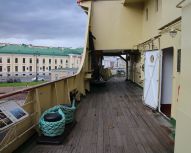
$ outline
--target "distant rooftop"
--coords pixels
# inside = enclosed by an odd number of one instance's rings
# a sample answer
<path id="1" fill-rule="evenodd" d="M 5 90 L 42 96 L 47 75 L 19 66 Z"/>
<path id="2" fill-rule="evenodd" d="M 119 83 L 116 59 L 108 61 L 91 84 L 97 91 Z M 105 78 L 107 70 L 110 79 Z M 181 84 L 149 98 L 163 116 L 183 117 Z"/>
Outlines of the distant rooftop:
<path id="1" fill-rule="evenodd" d="M 83 51 L 83 48 L 74 48 L 76 49 L 69 48 L 53 47 L 36 46 L 21 44 L 23 45 L 9 44 L 1 44 L 0 47 L 0 54 L 20 54 L 37 55 L 43 55 L 60 56 L 68 56 L 70 54 L 74 54 L 81 55 Z"/>

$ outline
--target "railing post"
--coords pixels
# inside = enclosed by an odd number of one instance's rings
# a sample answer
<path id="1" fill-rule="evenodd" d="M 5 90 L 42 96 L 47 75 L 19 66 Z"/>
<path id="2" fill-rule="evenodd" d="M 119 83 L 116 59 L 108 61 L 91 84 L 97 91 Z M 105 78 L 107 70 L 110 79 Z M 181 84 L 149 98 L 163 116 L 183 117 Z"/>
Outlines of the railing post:
<path id="1" fill-rule="evenodd" d="M 38 124 L 40 116 L 41 116 L 41 108 L 39 94 L 39 90 L 37 87 L 35 90 L 35 107 L 36 115 L 35 120 L 35 124 Z M 39 132 L 38 128 L 37 131 Z"/>

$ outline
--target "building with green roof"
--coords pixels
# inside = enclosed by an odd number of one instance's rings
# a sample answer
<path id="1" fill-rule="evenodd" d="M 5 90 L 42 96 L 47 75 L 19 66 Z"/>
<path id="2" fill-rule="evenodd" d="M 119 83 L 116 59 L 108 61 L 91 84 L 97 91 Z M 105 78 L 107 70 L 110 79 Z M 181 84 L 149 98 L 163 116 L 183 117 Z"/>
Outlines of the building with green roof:
<path id="1" fill-rule="evenodd" d="M 0 44 L 0 81 L 6 81 L 7 78 L 13 78 L 11 77 L 22 78 L 28 78 L 40 76 L 47 77 L 51 75 L 51 69 L 70 68 L 78 68 L 81 62 L 81 56 L 83 52 L 83 48 L 74 48 L 76 49 L 71 48 L 51 47 L 36 46 L 21 44 L 23 45 L 7 44 Z"/>

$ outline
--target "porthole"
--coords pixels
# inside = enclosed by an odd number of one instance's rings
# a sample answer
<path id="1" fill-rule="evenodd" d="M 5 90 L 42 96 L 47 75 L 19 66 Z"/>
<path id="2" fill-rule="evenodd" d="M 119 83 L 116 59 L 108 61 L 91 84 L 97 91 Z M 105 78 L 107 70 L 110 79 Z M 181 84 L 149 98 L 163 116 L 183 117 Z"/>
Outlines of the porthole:
<path id="1" fill-rule="evenodd" d="M 153 61 L 155 60 L 153 55 L 151 55 L 150 58 L 151 63 L 155 62 Z"/>

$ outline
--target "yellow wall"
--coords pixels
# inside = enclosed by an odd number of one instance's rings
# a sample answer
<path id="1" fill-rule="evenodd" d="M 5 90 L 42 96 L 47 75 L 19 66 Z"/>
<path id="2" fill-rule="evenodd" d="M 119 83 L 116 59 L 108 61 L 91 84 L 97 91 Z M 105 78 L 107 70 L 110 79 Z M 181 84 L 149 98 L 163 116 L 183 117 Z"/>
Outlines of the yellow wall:
<path id="1" fill-rule="evenodd" d="M 191 138 L 191 91 L 190 93 L 191 85 L 191 73 L 190 69 L 191 61 L 191 51 L 190 53 L 191 47 L 190 39 L 191 27 L 191 3 L 183 8 L 182 17 L 182 51 L 181 68 L 182 68 L 180 81 L 181 83 L 181 92 L 180 101 L 178 107 L 177 120 L 175 148 L 175 153 L 190 153 L 191 149 L 191 144 L 190 146 Z"/>
<path id="2" fill-rule="evenodd" d="M 159 30 L 158 29 L 176 19 L 181 16 L 181 12 L 180 9 L 176 8 L 177 3 L 178 5 L 179 0 L 158 0 L 158 11 L 156 11 L 156 1 L 154 0 L 149 0 L 145 2 L 145 3 L 143 11 L 143 23 L 142 32 L 143 30 L 142 38 L 142 42 L 143 42 L 149 39 L 158 35 L 159 34 Z M 148 9 L 148 20 L 146 20 L 146 9 Z"/>
<path id="3" fill-rule="evenodd" d="M 93 33 L 93 34 L 96 38 L 95 42 L 95 46 L 96 50 L 125 49 L 134 47 L 132 46 L 138 43 L 141 37 L 142 17 L 142 11 L 141 6 L 137 5 L 124 7 L 124 6 L 121 1 L 95 1 L 93 4 L 92 10 L 91 29 Z"/>
<path id="4" fill-rule="evenodd" d="M 142 39 L 140 43 L 142 43 L 157 36 L 161 33 L 161 35 L 160 39 L 157 39 L 153 41 L 154 46 L 152 49 L 152 43 L 151 41 L 143 45 L 140 45 L 140 48 L 138 47 L 142 52 L 149 50 L 159 49 L 160 50 L 167 48 L 172 47 L 174 48 L 173 67 L 173 74 L 172 78 L 173 83 L 172 100 L 172 104 L 171 117 L 175 118 L 176 120 L 176 115 L 178 100 L 179 100 L 178 93 L 178 88 L 180 84 L 180 74 L 177 70 L 177 53 L 178 49 L 181 49 L 181 32 L 178 31 L 176 36 L 173 39 L 169 34 L 170 29 L 161 31 L 159 30 L 158 29 L 171 22 L 181 16 L 181 12 L 180 9 L 176 8 L 177 3 L 178 5 L 178 0 L 159 0 L 158 11 L 156 9 L 156 1 L 154 0 L 148 0 L 147 2 L 146 0 L 143 10 L 143 14 L 142 19 L 143 23 L 142 28 Z M 141 67 L 140 66 L 144 64 L 144 56 L 141 57 L 143 58 L 136 63 L 134 63 L 135 67 L 134 71 L 132 75 L 130 74 L 132 80 L 138 84 L 142 86 L 144 85 L 140 83 L 144 78 L 144 72 L 140 70 L 137 70 Z M 181 25 L 179 22 L 174 25 L 170 26 L 170 28 L 176 28 L 181 29 Z M 146 20 L 146 9 L 148 9 L 148 20 Z"/>

